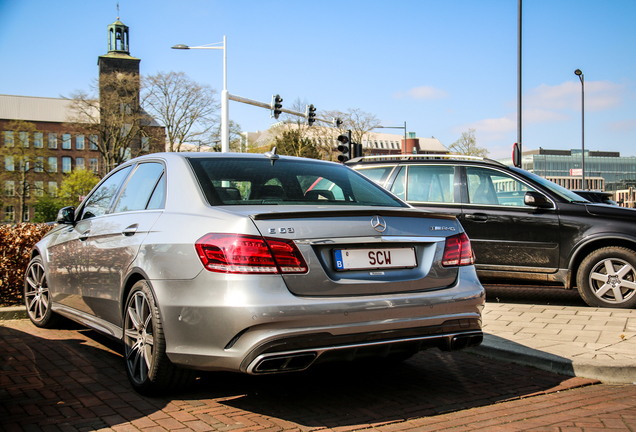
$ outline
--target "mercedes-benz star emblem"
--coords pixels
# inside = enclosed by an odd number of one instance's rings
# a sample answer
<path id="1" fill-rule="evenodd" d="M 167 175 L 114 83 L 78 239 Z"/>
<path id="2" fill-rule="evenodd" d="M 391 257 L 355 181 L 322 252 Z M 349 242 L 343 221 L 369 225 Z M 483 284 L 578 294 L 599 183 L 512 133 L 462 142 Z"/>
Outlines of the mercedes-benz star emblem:
<path id="1" fill-rule="evenodd" d="M 384 219 L 380 216 L 373 216 L 371 220 L 371 226 L 372 226 L 374 230 L 381 233 L 385 231 L 387 227 L 387 225 Z"/>

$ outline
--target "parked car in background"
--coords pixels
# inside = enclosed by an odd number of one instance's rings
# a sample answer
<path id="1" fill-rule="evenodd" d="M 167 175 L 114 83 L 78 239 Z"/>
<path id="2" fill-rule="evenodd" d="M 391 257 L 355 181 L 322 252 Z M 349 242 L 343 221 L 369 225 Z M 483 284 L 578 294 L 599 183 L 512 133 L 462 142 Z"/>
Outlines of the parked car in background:
<path id="1" fill-rule="evenodd" d="M 575 193 L 591 202 L 596 203 L 601 203 L 611 205 L 619 205 L 612 199 L 614 195 L 610 192 L 601 191 L 579 190 L 574 190 Z"/>
<path id="2" fill-rule="evenodd" d="M 482 282 L 542 283 L 575 287 L 588 305 L 598 307 L 633 308 L 636 304 L 636 210 L 593 203 L 554 183 L 529 172 L 486 159 L 447 155 L 397 155 L 393 156 L 372 156 L 350 160 L 347 164 L 414 206 L 457 217 L 468 234 L 475 252 L 477 272 Z"/>
<path id="3" fill-rule="evenodd" d="M 26 274 L 24 296 L 30 320 L 39 327 L 53 326 L 62 315 L 124 342 L 125 369 L 135 390 L 152 395 L 187 383 L 193 376 L 192 370 L 231 371 L 262 374 L 303 370 L 314 363 L 371 356 L 403 359 L 427 347 L 453 351 L 482 343 L 481 316 L 485 295 L 475 270 L 470 241 L 455 216 L 425 212 L 411 207 L 354 170 L 336 163 L 268 154 L 198 153 L 152 154 L 126 162 L 107 175 L 78 207 L 61 209 L 57 226 L 35 246 Z"/>

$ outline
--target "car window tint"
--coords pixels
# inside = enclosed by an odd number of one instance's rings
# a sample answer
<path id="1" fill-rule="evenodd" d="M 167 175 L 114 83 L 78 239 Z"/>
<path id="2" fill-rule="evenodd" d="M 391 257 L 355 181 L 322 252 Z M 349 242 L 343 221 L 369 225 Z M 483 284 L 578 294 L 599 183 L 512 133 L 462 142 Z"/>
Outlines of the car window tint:
<path id="1" fill-rule="evenodd" d="M 266 158 L 261 159 L 222 157 L 189 159 L 207 201 L 212 205 L 252 205 L 256 204 L 273 205 L 283 204 L 304 205 L 318 204 L 325 205 L 370 205 L 400 207 L 405 205 L 396 199 L 382 188 L 364 176 L 342 165 L 315 161 L 283 159 L 277 160 L 274 164 Z"/>
<path id="2" fill-rule="evenodd" d="M 149 209 L 161 209 L 165 207 L 166 187 L 165 176 L 165 172 L 161 177 L 154 190 L 151 197 L 149 202 L 146 208 Z"/>
<path id="3" fill-rule="evenodd" d="M 138 165 L 131 177 L 126 184 L 121 194 L 115 207 L 114 212 L 119 212 L 141 210 L 145 209 L 159 179 L 163 173 L 163 165 L 160 163 L 143 163 Z"/>
<path id="4" fill-rule="evenodd" d="M 82 209 L 80 219 L 86 219 L 103 215 L 108 211 L 112 199 L 118 190 L 121 184 L 128 175 L 131 169 L 130 166 L 113 173 L 88 197 L 86 203 Z"/>
<path id="5" fill-rule="evenodd" d="M 407 196 L 407 201 L 424 202 L 455 203 L 454 184 L 454 166 L 420 165 L 410 165 L 408 169 Z"/>
<path id="6" fill-rule="evenodd" d="M 523 207 L 527 207 L 524 203 L 524 196 L 527 191 L 533 191 L 535 190 L 524 183 L 509 175 L 498 171 L 484 168 L 467 167 L 466 171 L 468 184 L 469 202 L 475 204 L 485 204 Z"/>
<path id="7" fill-rule="evenodd" d="M 359 172 L 378 184 L 383 185 L 391 172 L 392 172 L 394 166 L 382 166 L 380 167 L 365 167 L 357 169 Z"/>
<path id="8" fill-rule="evenodd" d="M 404 200 L 406 199 L 406 177 L 407 169 L 403 168 L 398 175 L 395 180 L 391 188 L 391 190 L 395 195 Z"/>

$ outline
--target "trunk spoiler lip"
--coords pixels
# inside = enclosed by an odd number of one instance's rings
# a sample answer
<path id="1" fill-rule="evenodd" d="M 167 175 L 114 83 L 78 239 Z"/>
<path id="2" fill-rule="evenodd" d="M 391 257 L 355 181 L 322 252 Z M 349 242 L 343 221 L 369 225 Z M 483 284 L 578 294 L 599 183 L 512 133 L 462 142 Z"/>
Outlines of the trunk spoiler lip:
<path id="1" fill-rule="evenodd" d="M 400 210 L 381 208 L 376 209 L 370 208 L 357 210 L 353 209 L 339 210 L 335 209 L 323 210 L 293 211 L 295 212 L 272 212 L 251 214 L 250 218 L 255 221 L 262 220 L 295 219 L 302 218 L 315 218 L 338 217 L 367 216 L 404 217 L 414 217 L 435 219 L 454 220 L 458 219 L 453 215 L 449 215 L 437 213 L 433 213 L 417 209 L 400 209 Z"/>

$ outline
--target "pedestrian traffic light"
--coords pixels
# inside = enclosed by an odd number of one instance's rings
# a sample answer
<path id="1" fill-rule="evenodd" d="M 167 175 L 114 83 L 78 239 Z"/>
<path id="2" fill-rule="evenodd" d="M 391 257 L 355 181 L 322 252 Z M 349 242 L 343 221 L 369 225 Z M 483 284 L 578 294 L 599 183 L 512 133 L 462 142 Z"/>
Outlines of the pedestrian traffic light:
<path id="1" fill-rule="evenodd" d="M 307 106 L 307 116 L 308 126 L 312 126 L 316 119 L 316 109 L 313 104 Z"/>
<path id="2" fill-rule="evenodd" d="M 272 97 L 271 109 L 273 110 L 273 114 L 276 119 L 278 119 L 281 112 L 282 104 L 283 100 L 281 96 L 278 94 Z"/>
<path id="3" fill-rule="evenodd" d="M 340 143 L 337 148 L 337 149 L 341 154 L 337 156 L 339 161 L 344 163 L 351 158 L 351 132 L 349 129 L 346 134 L 339 135 L 337 139 Z"/>

